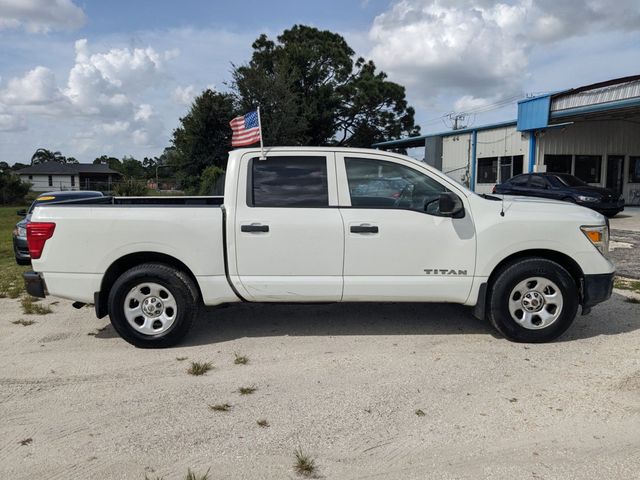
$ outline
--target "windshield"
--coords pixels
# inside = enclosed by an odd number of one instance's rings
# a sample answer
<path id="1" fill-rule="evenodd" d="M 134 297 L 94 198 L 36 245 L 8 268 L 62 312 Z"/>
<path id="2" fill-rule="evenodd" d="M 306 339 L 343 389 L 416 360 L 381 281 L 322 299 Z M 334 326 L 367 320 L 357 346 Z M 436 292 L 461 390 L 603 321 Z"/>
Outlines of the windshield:
<path id="1" fill-rule="evenodd" d="M 587 185 L 588 184 L 573 175 L 565 174 L 556 174 L 555 177 L 560 180 L 561 183 L 567 186 L 574 187 Z"/>

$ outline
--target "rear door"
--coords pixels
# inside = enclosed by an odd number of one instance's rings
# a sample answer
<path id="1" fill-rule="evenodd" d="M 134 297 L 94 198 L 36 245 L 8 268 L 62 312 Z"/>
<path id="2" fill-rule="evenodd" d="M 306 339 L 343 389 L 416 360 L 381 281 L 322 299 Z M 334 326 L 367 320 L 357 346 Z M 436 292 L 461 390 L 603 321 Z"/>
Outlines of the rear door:
<path id="1" fill-rule="evenodd" d="M 241 160 L 236 202 L 235 235 L 235 260 L 239 281 L 251 301 L 339 301 L 342 295 L 343 241 L 343 226 L 337 203 L 334 154 L 325 152 L 297 152 L 268 154 L 266 160 L 260 160 L 256 154 L 246 154 Z"/>
<path id="2" fill-rule="evenodd" d="M 453 186 L 419 168 L 411 162 L 372 154 L 346 154 L 336 153 L 341 211 L 344 224 L 345 259 L 344 266 L 344 301 L 439 301 L 464 302 L 469 294 L 474 274 L 476 241 L 474 225 L 468 207 L 466 196 Z M 438 199 L 441 192 L 452 191 L 458 195 L 467 209 L 462 218 L 445 217 L 438 213 Z"/>

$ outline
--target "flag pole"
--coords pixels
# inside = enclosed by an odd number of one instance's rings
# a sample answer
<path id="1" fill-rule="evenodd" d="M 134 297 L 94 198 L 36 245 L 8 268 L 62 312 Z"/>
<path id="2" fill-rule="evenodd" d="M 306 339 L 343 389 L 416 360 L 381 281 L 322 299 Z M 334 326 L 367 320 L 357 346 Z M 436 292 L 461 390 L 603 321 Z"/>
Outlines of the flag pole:
<path id="1" fill-rule="evenodd" d="M 260 144 L 261 154 L 259 158 L 259 160 L 266 160 L 266 157 L 264 153 L 263 136 L 261 124 L 260 108 L 258 105 L 257 109 L 258 123 L 260 135 Z"/>

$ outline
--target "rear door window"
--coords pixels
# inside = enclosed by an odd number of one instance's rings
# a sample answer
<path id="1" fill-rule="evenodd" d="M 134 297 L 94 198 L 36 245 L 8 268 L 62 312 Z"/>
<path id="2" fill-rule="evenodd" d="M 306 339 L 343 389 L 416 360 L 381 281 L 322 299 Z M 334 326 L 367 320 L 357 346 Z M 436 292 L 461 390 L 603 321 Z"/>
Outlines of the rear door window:
<path id="1" fill-rule="evenodd" d="M 529 187 L 536 189 L 545 189 L 548 185 L 545 179 L 539 176 L 531 176 Z"/>
<path id="2" fill-rule="evenodd" d="M 249 183 L 247 203 L 252 207 L 327 207 L 329 203 L 327 176 L 327 162 L 326 157 L 312 156 L 274 156 L 262 161 L 255 157 L 249 161 Z"/>

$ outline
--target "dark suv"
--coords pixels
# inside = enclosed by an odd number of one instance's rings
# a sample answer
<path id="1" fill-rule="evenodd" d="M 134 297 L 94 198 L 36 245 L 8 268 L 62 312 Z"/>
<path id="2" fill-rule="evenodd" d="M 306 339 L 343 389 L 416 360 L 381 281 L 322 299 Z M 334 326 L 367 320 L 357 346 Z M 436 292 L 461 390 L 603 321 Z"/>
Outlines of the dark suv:
<path id="1" fill-rule="evenodd" d="M 612 217 L 624 210 L 624 200 L 619 194 L 612 190 L 590 185 L 572 175 L 560 173 L 532 173 L 517 175 L 503 183 L 495 186 L 492 192 L 498 194 L 532 196 L 554 199 L 575 203 L 595 210 L 607 216 Z"/>
<path id="2" fill-rule="evenodd" d="M 104 196 L 101 192 L 95 191 L 61 191 L 59 192 L 49 192 L 40 194 L 33 202 L 28 210 L 21 210 L 16 213 L 24 218 L 17 223 L 13 231 L 13 245 L 16 262 L 20 265 L 29 265 L 31 261 L 28 248 L 26 234 L 26 227 L 33 211 L 36 206 L 46 203 L 57 203 Z"/>

